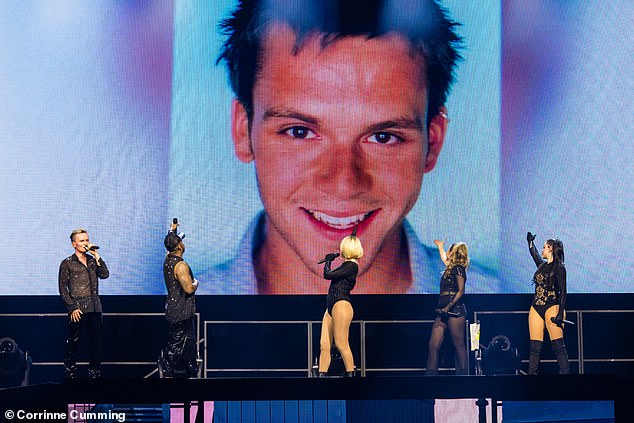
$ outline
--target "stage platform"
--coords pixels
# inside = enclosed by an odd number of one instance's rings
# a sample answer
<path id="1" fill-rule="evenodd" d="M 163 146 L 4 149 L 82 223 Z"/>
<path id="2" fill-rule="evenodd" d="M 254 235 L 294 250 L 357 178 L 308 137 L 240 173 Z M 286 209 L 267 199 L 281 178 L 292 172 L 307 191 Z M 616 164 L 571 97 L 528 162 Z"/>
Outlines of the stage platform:
<path id="1" fill-rule="evenodd" d="M 502 401 L 613 401 L 616 421 L 629 421 L 634 415 L 634 380 L 630 378 L 620 378 L 615 375 L 548 375 L 540 376 L 501 375 L 493 376 L 380 377 L 334 378 L 218 378 L 196 379 L 104 379 L 93 381 L 84 379 L 68 381 L 61 383 L 48 383 L 0 390 L 0 403 L 3 409 L 20 407 L 29 408 L 37 407 L 60 408 L 67 404 L 124 403 L 147 404 L 204 401 L 303 400 L 358 400 L 487 398 Z"/>

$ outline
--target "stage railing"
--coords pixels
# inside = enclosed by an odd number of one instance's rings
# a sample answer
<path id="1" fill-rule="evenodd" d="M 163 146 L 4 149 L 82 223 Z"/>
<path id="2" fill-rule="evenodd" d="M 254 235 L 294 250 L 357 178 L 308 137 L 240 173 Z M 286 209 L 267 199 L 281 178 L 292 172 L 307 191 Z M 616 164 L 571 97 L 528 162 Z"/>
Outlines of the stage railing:
<path id="1" fill-rule="evenodd" d="M 106 322 L 102 328 L 102 343 L 104 347 L 102 366 L 137 368 L 145 379 L 157 373 L 157 361 L 160 350 L 165 347 L 160 340 L 164 337 L 167 327 L 164 313 L 102 313 Z M 66 335 L 68 313 L 0 313 L 0 336 L 9 336 L 17 340 L 20 347 L 29 350 L 33 361 L 31 366 L 46 368 L 63 367 L 64 342 Z M 198 356 L 200 356 L 201 334 L 200 313 L 196 313 L 196 335 Z M 112 318 L 126 318 L 125 324 L 120 325 L 112 324 Z M 13 328 L 26 328 L 31 330 L 12 334 Z M 84 332 L 82 336 L 82 345 L 88 343 L 88 335 Z M 89 362 L 80 360 L 76 363 L 81 366 L 86 366 Z M 127 349 L 120 344 L 129 344 Z M 112 348 L 115 344 L 120 348 Z M 141 320 L 150 319 L 142 323 Z"/>
<path id="2" fill-rule="evenodd" d="M 309 377 L 313 375 L 316 357 L 319 353 L 319 336 L 321 321 L 311 320 L 277 321 L 237 321 L 217 320 L 219 321 L 203 321 L 204 329 L 204 369 L 203 373 L 205 377 L 221 374 L 276 373 L 304 373 Z M 350 342 L 354 354 L 358 351 L 357 369 L 363 377 L 369 372 L 384 373 L 401 373 L 424 372 L 427 352 L 427 345 L 433 320 L 352 320 Z M 293 356 L 304 354 L 300 365 L 295 356 L 282 364 L 290 362 L 290 366 L 275 365 L 281 362 L 274 359 L 270 361 L 263 360 L 259 361 L 253 354 L 257 354 L 257 347 L 244 341 L 249 338 L 257 344 L 257 340 L 252 340 L 261 332 L 276 332 L 279 326 L 294 327 L 294 334 L 298 337 L 305 336 L 305 347 L 293 349 Z M 368 363 L 368 342 L 374 338 L 369 332 L 376 333 L 381 331 L 380 326 L 392 325 L 402 331 L 395 339 L 388 339 L 389 343 L 400 343 L 405 344 L 392 355 L 397 356 L 404 353 L 411 362 L 418 360 L 420 365 L 391 365 L 390 355 L 385 353 L 386 345 L 382 344 L 380 356 L 386 356 L 389 362 L 379 366 Z M 242 360 L 236 359 L 230 354 L 240 348 L 231 338 L 226 341 L 228 333 L 238 337 L 243 344 L 252 348 L 252 354 L 244 354 L 249 358 Z M 227 361 L 228 356 L 231 363 L 227 365 L 218 365 L 219 361 Z M 441 371 L 454 369 L 452 367 L 440 367 Z M 372 361 L 381 361 L 381 357 L 374 357 Z M 246 365 L 236 366 L 231 364 L 238 362 Z M 218 334 L 213 334 L 211 330 L 217 330 Z M 465 329 L 468 333 L 468 321 Z M 248 362 L 253 363 L 249 367 Z"/>
<path id="3" fill-rule="evenodd" d="M 578 374 L 585 374 L 587 365 L 594 363 L 601 363 L 605 365 L 619 364 L 634 365 L 633 351 L 629 350 L 627 346 L 628 342 L 623 342 L 622 332 L 629 332 L 627 321 L 634 321 L 634 310 L 570 310 L 566 309 L 566 319 L 574 322 L 575 326 L 569 325 L 565 326 L 564 334 L 570 357 L 570 363 L 578 363 Z M 513 333 L 523 333 L 525 338 L 524 343 L 528 338 L 528 310 L 520 311 L 474 311 L 474 321 L 481 323 L 481 332 L 489 334 L 480 338 L 485 343 L 487 337 L 498 335 L 509 335 L 509 333 L 498 333 L 489 326 L 496 327 L 496 321 L 503 321 L 508 330 L 510 320 L 518 316 L 523 316 L 520 324 L 524 329 L 519 328 L 511 329 Z M 620 321 L 625 326 L 620 329 L 614 327 L 614 321 Z M 551 363 L 556 363 L 556 359 L 542 359 L 542 362 Z M 622 334 L 608 340 L 614 332 Z M 628 316 L 625 320 L 618 314 Z M 544 340 L 548 340 L 548 335 L 545 333 Z M 528 359 L 521 362 L 527 363 Z M 597 370 L 590 373 L 598 373 Z M 516 327 L 519 322 L 515 322 Z M 621 357 L 617 357 L 620 353 Z"/>
<path id="4" fill-rule="evenodd" d="M 203 376 L 246 373 L 279 373 L 311 376 L 315 359 L 319 353 L 319 336 L 321 320 L 292 320 L 284 321 L 256 320 L 250 321 L 202 320 L 197 313 L 197 341 L 204 361 Z M 374 374 L 415 374 L 424 372 L 430 330 L 433 320 L 353 320 L 351 327 L 350 343 L 361 375 Z M 625 335 L 634 322 L 634 310 L 598 310 L 576 309 L 567 311 L 567 318 L 576 324 L 566 327 L 564 334 L 574 372 L 579 374 L 613 372 L 620 373 L 622 369 L 630 373 L 634 367 L 634 356 Z M 119 368 L 113 375 L 133 369 L 136 375 L 150 378 L 155 372 L 156 362 L 166 330 L 163 313 L 105 313 L 104 354 L 103 365 Z M 34 367 L 49 368 L 59 374 L 55 366 L 63 367 L 63 342 L 66 332 L 67 313 L 0 313 L 0 335 L 15 338 L 21 348 L 28 348 Z M 481 344 L 486 345 L 494 335 L 507 335 L 519 349 L 525 364 L 528 353 L 527 310 L 497 311 L 473 311 L 474 320 L 481 323 Z M 234 354 L 251 341 L 248 337 L 240 339 L 238 325 L 252 325 L 267 341 L 260 344 L 269 349 L 271 345 L 282 350 L 279 357 L 269 351 L 253 364 L 246 360 L 235 359 L 234 363 L 247 365 L 219 365 L 216 358 Z M 211 332 L 217 327 L 224 327 L 229 342 L 240 341 L 226 349 Z M 554 371 L 556 363 L 546 344 L 543 362 Z M 111 350 L 115 343 L 128 343 L 127 339 L 135 341 L 122 352 Z M 250 356 L 258 356 L 259 352 L 255 346 Z M 113 318 L 123 318 L 121 323 L 113 323 Z M 452 370 L 451 366 L 446 365 L 439 370 Z M 12 333 L 16 328 L 21 328 L 18 333 Z M 270 329 L 274 326 L 287 329 Z M 445 344 L 452 344 L 447 337 Z"/>

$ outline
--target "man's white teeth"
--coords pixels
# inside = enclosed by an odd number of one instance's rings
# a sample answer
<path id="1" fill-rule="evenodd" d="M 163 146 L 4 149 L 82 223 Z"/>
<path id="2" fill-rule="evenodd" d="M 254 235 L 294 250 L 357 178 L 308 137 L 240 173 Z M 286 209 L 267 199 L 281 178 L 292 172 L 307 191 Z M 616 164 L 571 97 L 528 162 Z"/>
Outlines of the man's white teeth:
<path id="1" fill-rule="evenodd" d="M 317 211 L 309 211 L 315 219 L 332 227 L 338 229 L 348 229 L 352 227 L 366 219 L 371 213 L 367 213 L 344 217 L 333 217 Z"/>

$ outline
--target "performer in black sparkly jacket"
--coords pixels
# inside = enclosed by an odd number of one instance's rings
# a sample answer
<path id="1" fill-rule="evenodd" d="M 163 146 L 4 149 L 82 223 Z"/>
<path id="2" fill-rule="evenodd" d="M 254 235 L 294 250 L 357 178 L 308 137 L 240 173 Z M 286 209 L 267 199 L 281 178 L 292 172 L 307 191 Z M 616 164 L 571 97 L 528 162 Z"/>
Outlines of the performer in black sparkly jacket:
<path id="1" fill-rule="evenodd" d="M 68 333 L 66 344 L 64 363 L 65 369 L 64 377 L 70 379 L 78 377 L 76 362 L 76 355 L 81 333 L 85 328 L 88 334 L 90 348 L 89 353 L 89 378 L 94 379 L 101 377 L 101 359 L 102 347 L 101 343 L 102 327 L 102 308 L 99 295 L 99 279 L 108 279 L 109 271 L 96 246 L 90 242 L 88 234 L 85 229 L 80 228 L 72 231 L 70 237 L 72 245 L 75 250 L 74 254 L 63 260 L 60 265 L 58 279 L 59 292 L 68 311 Z"/>
<path id="2" fill-rule="evenodd" d="M 566 288 L 566 269 L 564 263 L 564 249 L 562 241 L 558 239 L 549 239 L 544 243 L 541 256 L 538 252 L 534 244 L 535 235 L 528 231 L 527 238 L 530 253 L 537 267 L 533 280 L 535 287 L 535 295 L 529 313 L 530 349 L 528 375 L 537 375 L 545 328 L 548 332 L 552 347 L 558 362 L 560 374 L 569 374 L 568 354 L 563 339 L 563 322 L 565 318 Z"/>
<path id="3" fill-rule="evenodd" d="M 164 243 L 168 253 L 165 259 L 163 271 L 167 292 L 165 307 L 165 314 L 169 325 L 167 346 L 164 351 L 163 362 L 163 376 L 168 378 L 177 376 L 186 377 L 195 377 L 197 373 L 196 354 L 196 340 L 194 334 L 195 294 L 198 284 L 189 266 L 182 258 L 185 248 L 183 241 L 184 235 L 177 235 L 176 230 L 178 225 L 175 220 L 165 238 Z"/>
<path id="4" fill-rule="evenodd" d="M 438 374 L 438 353 L 443 342 L 445 333 L 448 328 L 455 348 L 456 366 L 456 375 L 464 375 L 468 373 L 467 364 L 467 355 L 465 343 L 466 308 L 464 304 L 463 297 L 465 291 L 466 275 L 466 269 L 469 265 L 468 250 L 466 243 L 458 243 L 451 245 L 449 250 L 445 253 L 443 241 L 435 240 L 441 259 L 446 266 L 440 282 L 440 292 L 438 304 L 435 311 L 436 315 L 430 337 L 428 358 L 426 374 L 432 376 Z"/>
<path id="5" fill-rule="evenodd" d="M 340 252 L 344 261 L 338 269 L 331 270 L 331 262 L 340 255 L 336 253 L 327 254 L 324 259 L 324 278 L 331 281 L 327 297 L 327 308 L 323 316 L 320 343 L 319 375 L 324 377 L 330 367 L 331 357 L 331 347 L 334 339 L 335 346 L 340 352 L 346 371 L 346 376 L 354 376 L 354 359 L 349 344 L 349 329 L 353 316 L 353 309 L 350 294 L 355 285 L 358 272 L 358 265 L 357 260 L 363 256 L 363 250 L 360 240 L 354 234 L 344 238 L 340 244 Z"/>

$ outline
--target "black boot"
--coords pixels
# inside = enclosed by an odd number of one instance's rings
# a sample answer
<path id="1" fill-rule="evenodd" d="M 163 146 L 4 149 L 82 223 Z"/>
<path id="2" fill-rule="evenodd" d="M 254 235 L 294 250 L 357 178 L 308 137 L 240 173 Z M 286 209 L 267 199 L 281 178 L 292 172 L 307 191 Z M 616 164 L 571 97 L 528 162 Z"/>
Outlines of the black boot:
<path id="1" fill-rule="evenodd" d="M 351 371 L 346 371 L 345 376 L 346 377 L 355 377 L 356 375 L 356 367 Z"/>
<path id="2" fill-rule="evenodd" d="M 569 374 L 569 361 L 567 351 L 563 338 L 559 338 L 551 341 L 552 348 L 557 360 L 559 367 L 559 374 Z"/>
<path id="3" fill-rule="evenodd" d="M 542 346 L 542 341 L 536 340 L 530 340 L 530 351 L 529 358 L 528 375 L 536 375 L 538 370 L 541 352 Z"/>
<path id="4" fill-rule="evenodd" d="M 327 377 L 327 372 L 318 372 L 318 376 L 319 378 L 323 378 Z"/>

